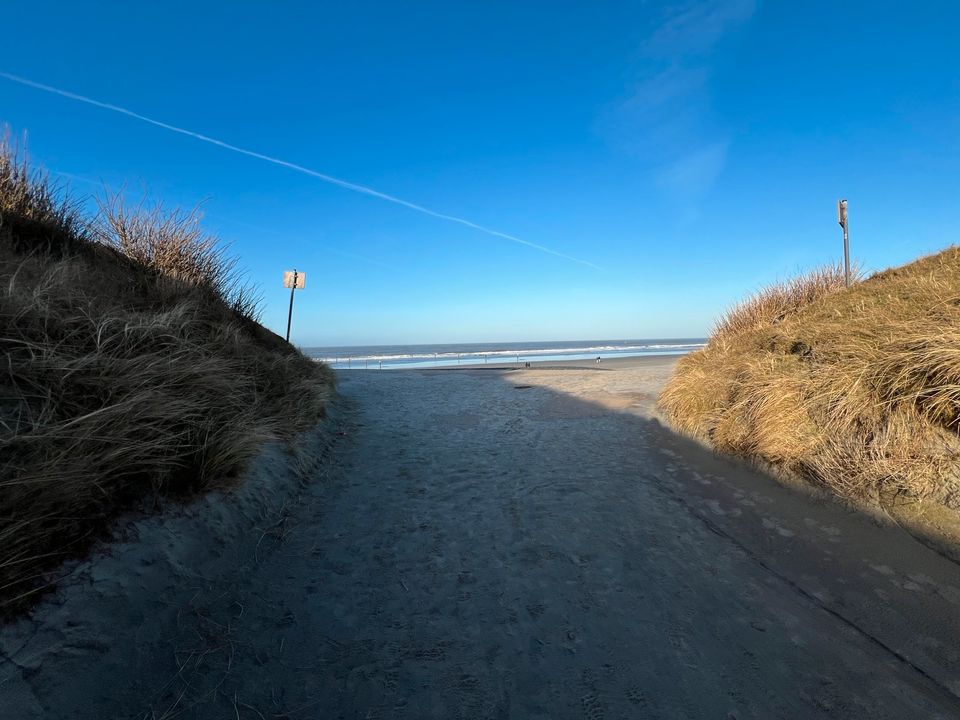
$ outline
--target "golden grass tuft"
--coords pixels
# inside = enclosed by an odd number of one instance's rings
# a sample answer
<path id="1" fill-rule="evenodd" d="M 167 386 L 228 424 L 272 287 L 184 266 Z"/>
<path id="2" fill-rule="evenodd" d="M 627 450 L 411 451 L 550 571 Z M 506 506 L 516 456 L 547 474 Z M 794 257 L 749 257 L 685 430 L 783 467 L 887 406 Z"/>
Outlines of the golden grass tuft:
<path id="1" fill-rule="evenodd" d="M 200 209 L 166 211 L 160 203 L 148 207 L 143 201 L 133 206 L 125 200 L 122 194 L 116 193 L 99 202 L 100 213 L 91 230 L 97 240 L 117 249 L 124 255 L 156 275 L 179 284 L 187 284 L 203 289 L 237 313 L 255 320 L 259 318 L 259 296 L 248 286 L 242 283 L 236 271 L 236 259 L 227 254 L 228 248 L 215 237 L 205 233 L 201 226 Z"/>
<path id="2" fill-rule="evenodd" d="M 773 464 L 829 488 L 846 497 L 875 499 L 892 492 L 957 506 L 960 502 L 960 273 L 960 249 L 952 247 L 943 252 L 879 274 L 845 289 L 839 268 L 827 268 L 760 292 L 729 312 L 719 321 L 707 347 L 682 359 L 660 397 L 659 406 L 677 430 L 711 443 L 717 450 Z"/>
<path id="3" fill-rule="evenodd" d="M 845 288 L 845 273 L 842 265 L 818 268 L 801 276 L 768 286 L 736 305 L 723 314 L 716 324 L 712 334 L 714 339 L 727 335 L 732 335 L 743 331 L 778 323 L 789 314 L 825 296 Z M 853 275 L 859 274 L 854 270 Z"/>
<path id="4" fill-rule="evenodd" d="M 117 513 L 157 495 L 181 496 L 206 489 L 230 479 L 266 438 L 289 438 L 320 420 L 332 388 L 332 373 L 256 323 L 256 304 L 232 274 L 233 264 L 216 241 L 201 232 L 195 214 L 125 208 L 114 200 L 105 204 L 99 217 L 87 221 L 41 177 L 33 175 L 7 144 L 0 147 L 0 347 L 5 362 L 0 367 L 0 613 L 21 610 L 50 580 L 49 570 L 65 557 L 82 553 Z"/>

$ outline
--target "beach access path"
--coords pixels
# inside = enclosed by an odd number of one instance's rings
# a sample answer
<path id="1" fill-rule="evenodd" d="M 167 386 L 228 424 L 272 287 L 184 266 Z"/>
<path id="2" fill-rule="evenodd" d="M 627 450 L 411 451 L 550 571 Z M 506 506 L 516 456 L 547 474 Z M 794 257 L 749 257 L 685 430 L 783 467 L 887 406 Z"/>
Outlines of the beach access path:
<path id="1" fill-rule="evenodd" d="M 539 719 L 960 718 L 960 573 L 956 564 L 899 528 L 778 482 L 681 438 L 656 421 L 653 401 L 676 359 L 647 359 L 513 370 L 353 371 L 339 374 L 345 409 L 338 421 L 339 438 L 321 479 L 308 484 L 285 514 L 281 531 L 270 534 L 244 566 L 196 571 L 180 562 L 191 600 L 176 608 L 175 592 L 135 618 L 115 603 L 114 626 L 91 639 L 82 606 L 70 612 L 73 640 L 31 660 L 8 649 L 21 671 L 14 684 L 0 685 L 0 698 L 22 703 L 26 693 L 44 718 L 534 718 Z M 0 665 L 0 680 L 10 678 L 10 663 Z"/>

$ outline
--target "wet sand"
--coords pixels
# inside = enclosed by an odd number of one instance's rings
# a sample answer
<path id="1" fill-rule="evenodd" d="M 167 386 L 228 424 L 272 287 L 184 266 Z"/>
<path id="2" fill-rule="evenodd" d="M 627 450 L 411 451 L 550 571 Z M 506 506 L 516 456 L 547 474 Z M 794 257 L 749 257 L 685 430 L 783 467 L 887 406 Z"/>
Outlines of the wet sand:
<path id="1" fill-rule="evenodd" d="M 285 487 L 289 498 L 227 543 L 202 542 L 181 553 L 189 522 L 168 533 L 169 519 L 148 522 L 169 543 L 144 560 L 144 543 L 116 544 L 88 564 L 31 619 L 0 633 L 0 704 L 14 718 L 591 718 L 960 718 L 960 575 L 956 565 L 901 530 L 787 487 L 677 436 L 657 422 L 652 404 L 675 359 L 648 359 L 582 368 L 479 369 L 339 373 L 344 403 L 334 416 L 336 444 L 321 466 L 304 465 L 303 484 Z M 192 512 L 205 528 L 220 505 Z"/>

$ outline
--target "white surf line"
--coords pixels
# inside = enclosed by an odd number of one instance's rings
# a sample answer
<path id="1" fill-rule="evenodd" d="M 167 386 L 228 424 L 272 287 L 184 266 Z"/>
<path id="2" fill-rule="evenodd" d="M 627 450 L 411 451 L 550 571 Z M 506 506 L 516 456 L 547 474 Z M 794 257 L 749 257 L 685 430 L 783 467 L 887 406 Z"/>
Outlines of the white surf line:
<path id="1" fill-rule="evenodd" d="M 455 216 L 444 214 L 371 188 L 334 177 L 297 164 L 234 145 L 202 134 L 148 117 L 122 107 L 97 100 L 5 72 L 0 71 L 0 77 L 19 84 L 114 112 L 180 134 L 238 153 L 299 172 L 352 191 L 381 199 L 436 218 L 460 224 L 487 234 L 504 239 L 574 262 L 599 270 L 598 266 L 588 261 L 559 252 L 546 247 L 472 222 Z"/>

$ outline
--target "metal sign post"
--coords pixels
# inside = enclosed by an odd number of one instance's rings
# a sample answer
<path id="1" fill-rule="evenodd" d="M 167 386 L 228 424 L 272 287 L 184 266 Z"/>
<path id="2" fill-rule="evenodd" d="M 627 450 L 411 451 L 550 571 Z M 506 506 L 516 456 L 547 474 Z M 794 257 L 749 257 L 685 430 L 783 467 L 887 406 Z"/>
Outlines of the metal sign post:
<path id="1" fill-rule="evenodd" d="M 285 288 L 289 287 L 291 290 L 286 337 L 286 341 L 289 342 L 292 318 L 292 313 L 294 301 L 294 294 L 296 289 L 305 289 L 305 274 L 294 269 L 293 271 L 284 271 L 283 284 Z"/>
<path id="2" fill-rule="evenodd" d="M 848 219 L 847 204 L 847 199 L 842 199 L 837 202 L 838 221 L 843 231 L 844 253 L 845 285 L 849 288 L 851 284 L 849 253 Z"/>

